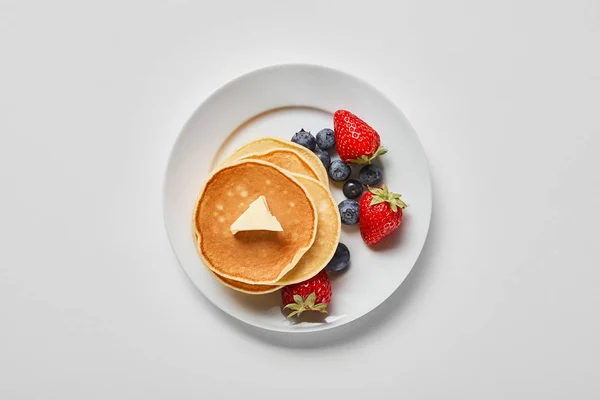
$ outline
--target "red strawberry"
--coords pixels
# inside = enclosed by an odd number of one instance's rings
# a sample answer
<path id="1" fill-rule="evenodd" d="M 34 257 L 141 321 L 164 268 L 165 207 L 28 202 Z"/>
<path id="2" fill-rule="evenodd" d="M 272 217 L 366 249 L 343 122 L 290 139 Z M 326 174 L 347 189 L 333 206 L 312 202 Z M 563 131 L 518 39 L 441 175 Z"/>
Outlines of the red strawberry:
<path id="1" fill-rule="evenodd" d="M 283 288 L 281 292 L 284 309 L 289 309 L 293 311 L 287 317 L 299 316 L 302 312 L 312 310 L 327 313 L 327 306 L 331 299 L 332 294 L 331 285 L 326 272 L 323 270 L 315 276 L 303 282 L 290 285 Z"/>
<path id="2" fill-rule="evenodd" d="M 361 235 L 365 243 L 370 245 L 378 242 L 382 239 L 390 234 L 398 228 L 402 221 L 403 209 L 408 206 L 400 199 L 401 195 L 389 192 L 387 187 L 383 184 L 382 188 L 369 187 L 369 191 L 364 194 L 361 199 L 359 205 L 359 222 Z"/>
<path id="3" fill-rule="evenodd" d="M 346 163 L 359 164 L 369 164 L 376 157 L 384 154 L 388 151 L 382 146 L 380 146 L 380 137 L 378 133 L 366 123 L 355 115 L 345 110 L 337 110 L 334 114 L 334 128 L 336 147 L 338 153 L 342 161 Z"/>

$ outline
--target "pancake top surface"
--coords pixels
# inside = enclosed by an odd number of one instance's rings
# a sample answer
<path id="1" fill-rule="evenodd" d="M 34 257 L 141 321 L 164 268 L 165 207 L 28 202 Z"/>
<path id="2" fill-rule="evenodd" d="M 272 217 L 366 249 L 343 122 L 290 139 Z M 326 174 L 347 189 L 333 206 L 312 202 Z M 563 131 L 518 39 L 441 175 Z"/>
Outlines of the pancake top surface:
<path id="1" fill-rule="evenodd" d="M 200 196 L 194 215 L 195 234 L 203 261 L 214 272 L 224 277 L 248 283 L 274 283 L 291 269 L 314 242 L 317 225 L 317 214 L 315 206 L 302 185 L 283 170 L 271 164 L 254 160 L 245 160 L 227 166 L 215 172 L 208 180 Z M 265 196 L 272 214 L 279 220 L 284 232 L 266 231 L 244 231 L 233 235 L 230 230 L 231 224 L 261 195 Z"/>
<path id="2" fill-rule="evenodd" d="M 318 224 L 315 242 L 299 261 L 297 265 L 286 274 L 274 285 L 252 285 L 221 277 L 217 275 L 218 279 L 227 286 L 236 290 L 251 294 L 262 294 L 274 291 L 285 285 L 304 281 L 312 277 L 324 268 L 333 256 L 339 240 L 341 228 L 341 222 L 337 205 L 328 188 L 317 180 L 307 177 L 295 175 L 299 182 L 304 185 L 316 205 L 318 213 Z"/>

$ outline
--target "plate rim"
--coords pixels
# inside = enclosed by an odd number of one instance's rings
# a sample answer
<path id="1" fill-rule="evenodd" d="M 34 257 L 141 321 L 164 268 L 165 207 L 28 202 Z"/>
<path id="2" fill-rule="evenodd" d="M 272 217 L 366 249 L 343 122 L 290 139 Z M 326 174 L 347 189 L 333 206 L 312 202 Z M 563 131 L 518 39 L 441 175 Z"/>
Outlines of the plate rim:
<path id="1" fill-rule="evenodd" d="M 240 74 L 220 85 L 209 93 L 199 104 L 186 120 L 178 132 L 176 138 L 172 143 L 164 168 L 161 191 L 162 213 L 163 223 L 169 244 L 178 264 L 194 287 L 213 306 L 231 318 L 244 323 L 252 327 L 269 331 L 294 335 L 299 334 L 331 330 L 359 320 L 364 317 L 383 304 L 401 287 L 413 270 L 422 254 L 423 249 L 429 237 L 433 207 L 433 193 L 430 163 L 420 138 L 413 126 L 400 108 L 381 90 L 369 82 L 346 71 L 320 64 L 304 63 L 279 63 L 259 67 Z M 358 316 L 349 318 L 338 324 L 321 324 L 308 326 L 301 329 L 290 329 L 285 326 L 279 327 L 256 323 L 245 318 L 231 313 L 217 304 L 199 288 L 183 266 L 170 236 L 165 211 L 167 192 L 167 184 L 170 167 L 173 160 L 175 150 L 182 139 L 183 134 L 198 114 L 212 99 L 244 79 L 273 70 L 290 68 L 321 69 L 332 73 L 339 74 L 360 82 L 394 107 L 399 113 L 404 121 L 410 128 L 414 137 L 421 148 L 427 175 L 426 189 L 430 203 L 427 212 L 427 221 L 425 229 L 425 234 L 417 254 L 407 274 L 389 294 L 380 302 Z"/>

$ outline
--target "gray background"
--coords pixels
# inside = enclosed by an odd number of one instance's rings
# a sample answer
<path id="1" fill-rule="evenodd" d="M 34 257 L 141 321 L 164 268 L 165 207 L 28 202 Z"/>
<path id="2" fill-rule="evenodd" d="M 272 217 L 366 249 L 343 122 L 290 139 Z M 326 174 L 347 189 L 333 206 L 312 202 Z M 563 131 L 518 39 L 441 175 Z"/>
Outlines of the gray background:
<path id="1" fill-rule="evenodd" d="M 600 270 L 598 238 L 600 187 L 600 1 L 394 1 L 244 1 L 105 1 L 101 2 L 0 0 L 0 243 L 0 399 L 232 398 L 295 399 L 318 398 L 596 399 L 600 396 L 599 339 Z M 258 67 L 285 62 L 319 63 L 349 71 L 379 87 L 402 109 L 418 133 L 429 158 L 433 175 L 434 209 L 430 237 L 413 272 L 388 302 L 358 322 L 322 335 L 295 337 L 266 333 L 243 326 L 212 307 L 186 278 L 169 247 L 161 216 L 161 184 L 168 153 L 183 123 L 203 99 L 229 79 Z"/>

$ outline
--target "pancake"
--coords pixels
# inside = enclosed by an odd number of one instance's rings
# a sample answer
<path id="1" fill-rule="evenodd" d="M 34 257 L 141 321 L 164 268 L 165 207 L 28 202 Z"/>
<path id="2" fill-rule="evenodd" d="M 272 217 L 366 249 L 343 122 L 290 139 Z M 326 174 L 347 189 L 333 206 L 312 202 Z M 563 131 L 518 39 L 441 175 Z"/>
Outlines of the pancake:
<path id="1" fill-rule="evenodd" d="M 317 208 L 304 187 L 291 174 L 272 164 L 257 160 L 241 160 L 214 172 L 208 179 L 198 198 L 193 217 L 194 236 L 196 240 L 199 253 L 205 265 L 212 271 L 226 278 L 250 284 L 271 284 L 276 282 L 294 267 L 314 242 L 317 229 Z M 283 232 L 271 231 L 246 231 L 231 235 L 230 225 L 261 195 L 265 196 L 270 210 L 283 226 Z"/>
<path id="2" fill-rule="evenodd" d="M 298 264 L 274 285 L 251 285 L 217 276 L 220 281 L 231 288 L 249 294 L 260 294 L 269 293 L 289 284 L 301 282 L 314 276 L 323 269 L 334 255 L 340 237 L 341 221 L 338 208 L 336 203 L 327 187 L 315 179 L 299 175 L 294 175 L 301 184 L 305 186 L 317 207 L 318 213 L 318 222 L 317 235 L 314 243 L 301 259 Z"/>
<path id="3" fill-rule="evenodd" d="M 280 289 L 284 286 L 280 285 L 255 285 L 236 281 L 231 279 L 225 278 L 217 274 L 213 273 L 214 276 L 223 284 L 237 291 L 249 294 L 257 295 L 270 293 Z"/>
<path id="4" fill-rule="evenodd" d="M 220 165 L 223 166 L 231 163 L 242 158 L 246 155 L 254 153 L 261 153 L 276 148 L 284 148 L 294 150 L 311 168 L 316 174 L 319 180 L 324 183 L 328 184 L 328 174 L 321 161 L 313 152 L 306 148 L 291 141 L 273 137 L 264 137 L 250 142 L 241 147 L 224 160 Z"/>
<path id="5" fill-rule="evenodd" d="M 315 179 L 308 177 L 298 175 L 294 175 L 302 185 L 304 185 L 313 201 L 317 207 L 318 217 L 318 223 L 316 239 L 311 247 L 300 260 L 296 266 L 287 273 L 284 277 L 277 281 L 277 284 L 283 285 L 287 285 L 304 281 L 314 276 L 324 268 L 334 255 L 336 249 L 340 238 L 341 230 L 341 220 L 338 207 L 328 187 Z"/>
<path id="6" fill-rule="evenodd" d="M 239 159 L 255 159 L 265 161 L 276 165 L 292 173 L 304 175 L 312 178 L 319 179 L 318 175 L 314 170 L 295 150 L 283 148 L 272 148 L 274 149 L 267 150 L 263 152 L 251 153 L 243 156 Z"/>

